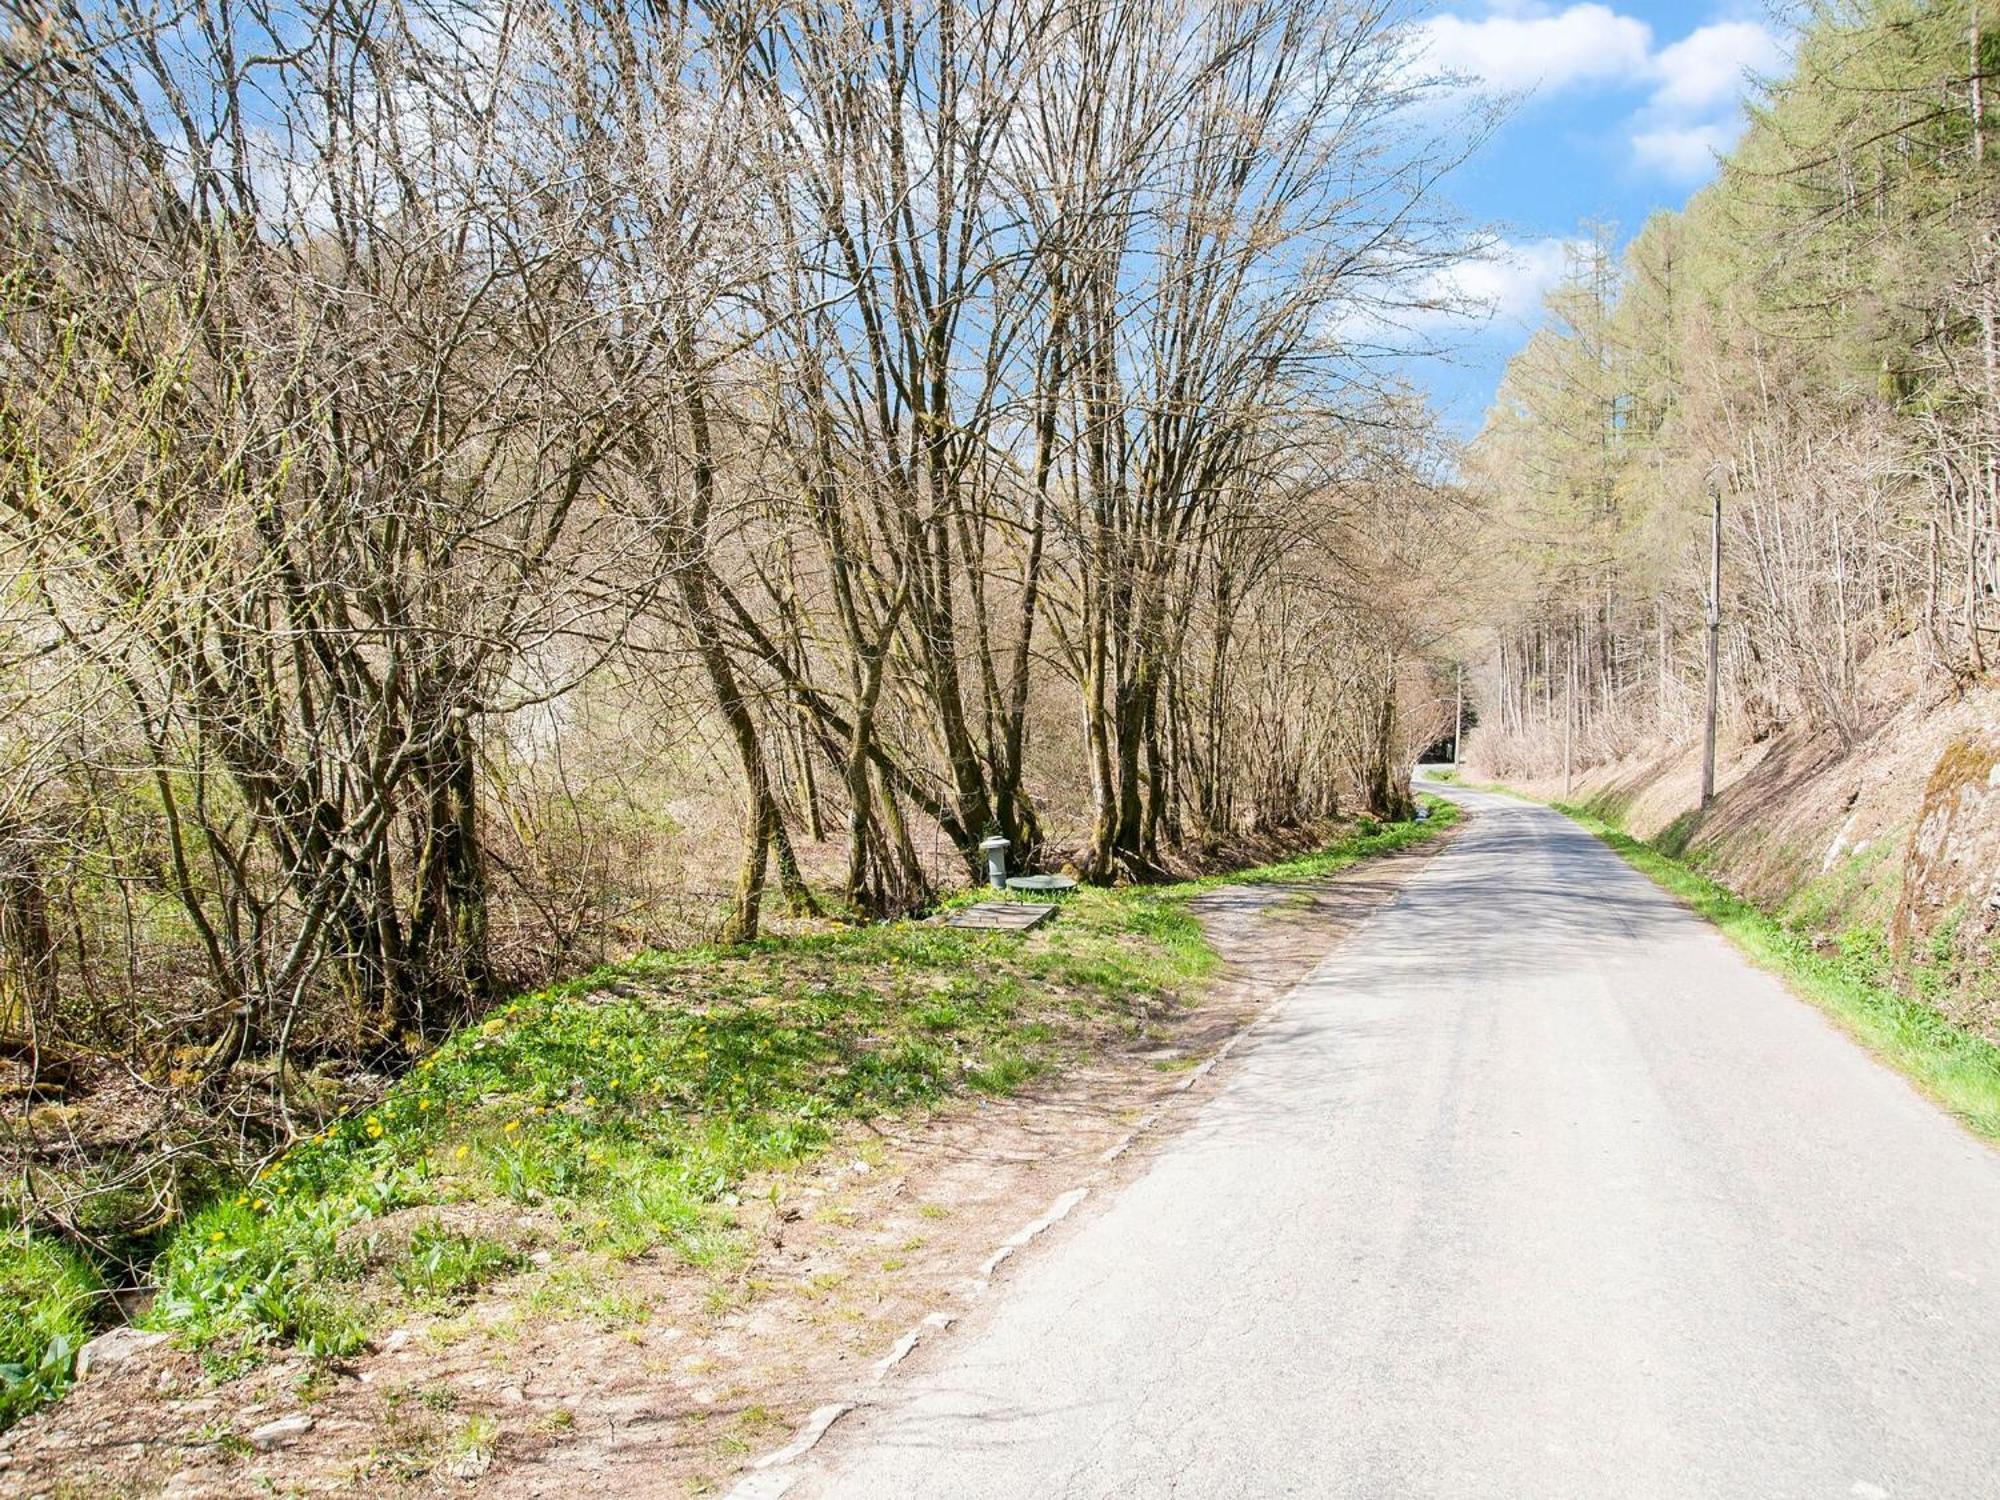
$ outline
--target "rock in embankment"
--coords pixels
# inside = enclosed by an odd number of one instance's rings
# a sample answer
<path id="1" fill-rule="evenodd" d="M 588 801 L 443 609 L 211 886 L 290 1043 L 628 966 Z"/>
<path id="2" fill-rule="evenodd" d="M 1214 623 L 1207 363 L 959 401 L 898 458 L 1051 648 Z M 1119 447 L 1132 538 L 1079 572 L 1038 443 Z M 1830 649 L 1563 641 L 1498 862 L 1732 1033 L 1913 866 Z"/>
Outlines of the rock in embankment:
<path id="1" fill-rule="evenodd" d="M 1972 974 L 2000 962 L 2000 727 L 1986 726 L 1958 738 L 1940 755 L 1930 775 L 1906 856 L 1901 898 L 1891 933 L 1895 950 L 1903 961 L 1921 960 L 1948 965 Z M 1963 997 L 1968 1012 L 1957 1018 L 1991 1033 L 2000 1030 L 2000 990 L 1974 984 Z"/>
<path id="2" fill-rule="evenodd" d="M 144 1331 L 129 1327 L 121 1327 L 102 1334 L 83 1345 L 78 1353 L 75 1364 L 75 1377 L 80 1380 L 127 1362 L 131 1358 L 166 1342 L 166 1333 Z"/>

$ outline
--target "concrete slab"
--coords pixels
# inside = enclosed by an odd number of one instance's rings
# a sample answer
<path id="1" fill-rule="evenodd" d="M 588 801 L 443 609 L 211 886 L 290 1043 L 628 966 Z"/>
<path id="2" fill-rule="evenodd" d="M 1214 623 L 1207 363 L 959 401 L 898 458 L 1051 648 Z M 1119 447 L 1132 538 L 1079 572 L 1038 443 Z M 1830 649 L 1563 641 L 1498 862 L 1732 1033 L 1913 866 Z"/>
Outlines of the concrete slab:
<path id="1" fill-rule="evenodd" d="M 961 929 L 1018 932 L 1030 931 L 1053 914 L 1057 909 L 1054 905 L 1016 902 L 984 902 L 955 912 L 947 920 L 945 925 Z"/>

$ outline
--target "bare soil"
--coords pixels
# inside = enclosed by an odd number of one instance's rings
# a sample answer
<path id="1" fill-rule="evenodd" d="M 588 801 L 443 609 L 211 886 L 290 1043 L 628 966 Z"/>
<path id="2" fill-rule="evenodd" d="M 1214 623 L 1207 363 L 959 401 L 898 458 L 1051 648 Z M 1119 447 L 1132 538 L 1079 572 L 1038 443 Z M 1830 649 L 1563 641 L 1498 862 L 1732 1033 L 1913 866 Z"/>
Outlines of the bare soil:
<path id="1" fill-rule="evenodd" d="M 1105 1169 L 1100 1158 L 1143 1121 L 1153 1142 L 1173 1131 L 1215 1085 L 1185 1088 L 1188 1073 L 1281 996 L 1443 844 L 1435 839 L 1318 882 L 1216 889 L 1194 905 L 1224 965 L 1196 1002 L 1146 1017 L 1128 1032 L 1108 1031 L 1090 1056 L 1026 1092 L 1000 1100 L 966 1100 L 925 1116 L 884 1120 L 849 1134 L 806 1169 L 754 1185 L 737 1212 L 758 1247 L 738 1270 L 705 1275 L 662 1250 L 628 1261 L 558 1251 L 533 1214 L 477 1226 L 517 1244 L 531 1267 L 462 1302 L 416 1313 L 358 1358 L 332 1364 L 290 1358 L 232 1378 L 214 1379 L 192 1353 L 161 1344 L 79 1383 L 65 1399 L 0 1438 L 0 1493 L 27 1496 L 216 1496 L 341 1493 L 674 1496 L 717 1492 L 757 1456 L 785 1444 L 811 1410 L 858 1387 L 904 1332 L 932 1314 L 955 1315 L 980 1284 L 979 1267 L 1002 1241 L 1087 1177 L 1098 1176 L 1097 1196 L 1143 1166 L 1138 1152 Z M 304 1415 L 313 1425 L 262 1452 L 253 1436 L 266 1424 Z M 379 1225 L 393 1239 L 414 1224 Z"/>

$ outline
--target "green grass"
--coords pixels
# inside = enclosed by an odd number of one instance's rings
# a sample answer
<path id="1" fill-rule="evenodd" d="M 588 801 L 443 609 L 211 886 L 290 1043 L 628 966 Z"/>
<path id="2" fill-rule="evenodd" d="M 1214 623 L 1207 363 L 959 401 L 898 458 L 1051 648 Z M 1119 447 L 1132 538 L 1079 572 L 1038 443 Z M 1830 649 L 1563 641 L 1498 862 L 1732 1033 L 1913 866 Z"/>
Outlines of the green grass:
<path id="1" fill-rule="evenodd" d="M 391 1211 L 462 1202 L 511 1203 L 555 1218 L 572 1247 L 626 1257 L 663 1244 L 695 1267 L 729 1268 L 742 1253 L 731 1202 L 747 1177 L 808 1158 L 848 1121 L 927 1105 L 962 1089 L 1005 1093 L 1060 1062 L 1065 1043 L 1054 1025 L 1184 992 L 1213 962 L 1185 905 L 1157 893 L 1080 891 L 1042 942 L 905 923 L 645 956 L 520 999 L 448 1041 L 369 1110 L 300 1145 L 241 1192 L 214 1201 L 180 1228 L 157 1265 L 159 1292 L 146 1320 L 202 1346 L 295 1345 L 321 1356 L 348 1354 L 367 1340 L 366 1264 L 350 1230 Z M 454 1297 L 514 1265 L 509 1247 L 420 1230 L 394 1274 L 407 1293 Z"/>
<path id="2" fill-rule="evenodd" d="M 488 1238 L 445 1230 L 426 1223 L 415 1230 L 408 1248 L 397 1264 L 394 1275 L 404 1291 L 412 1294 L 449 1297 L 469 1292 L 519 1267 L 520 1257 L 512 1247 Z"/>
<path id="3" fill-rule="evenodd" d="M 1557 808 L 1602 839 L 1629 862 L 1716 925 L 1751 959 L 1780 976 L 1977 1134 L 2000 1140 L 2000 1047 L 1953 1024 L 1922 998 L 1901 993 L 1894 985 L 1885 943 L 1877 930 L 1852 926 L 1831 946 L 1816 941 L 1813 929 L 1781 921 L 1683 861 L 1631 836 L 1587 810 L 1557 804 Z"/>
<path id="4" fill-rule="evenodd" d="M 1905 829 L 1896 829 L 1877 837 L 1864 852 L 1848 852 L 1830 868 L 1801 882 L 1774 913 L 1788 925 L 1806 930 L 1835 931 L 1859 925 L 1885 930 L 1894 913 L 1901 874 L 1897 855 L 1907 842 Z M 1813 868 L 1810 858 L 1803 867 Z"/>
<path id="5" fill-rule="evenodd" d="M 0 1240 L 0 1429 L 8 1426 L 36 1407 L 60 1395 L 72 1381 L 76 1353 L 89 1335 L 92 1315 L 105 1289 L 93 1266 L 66 1247 L 46 1239 L 17 1232 Z"/>
<path id="6" fill-rule="evenodd" d="M 556 1233 L 563 1258 L 528 1301 L 621 1323 L 644 1315 L 608 1300 L 617 1262 L 662 1246 L 692 1267 L 725 1279 L 750 1249 L 735 1212 L 749 1179 L 806 1161 L 852 1121 L 930 1106 L 954 1093 L 1008 1093 L 1062 1065 L 1112 1022 L 1123 1028 L 1186 999 L 1216 963 L 1188 901 L 1218 883 L 1310 880 L 1437 834 L 1458 816 L 1450 805 L 1428 797 L 1429 821 L 1362 826 L 1331 849 L 1261 869 L 1183 885 L 1076 891 L 1055 923 L 1029 938 L 902 922 L 642 956 L 518 999 L 442 1044 L 370 1108 L 301 1143 L 253 1181 L 215 1197 L 174 1231 L 153 1268 L 158 1292 L 143 1320 L 199 1349 L 213 1374 L 227 1377 L 285 1346 L 327 1359 L 355 1353 L 401 1304 L 457 1300 L 522 1266 L 520 1247 L 449 1228 L 448 1204 L 503 1206 L 478 1222 L 508 1223 L 523 1213 Z M 403 1252 L 378 1276 L 368 1225 L 389 1213 L 425 1209 Z"/>
<path id="7" fill-rule="evenodd" d="M 1532 802 L 1538 800 L 1517 789 L 1501 783 L 1476 781 L 1455 773 L 1447 779 L 1450 784 L 1463 789 L 1482 792 L 1507 797 L 1517 801 Z"/>

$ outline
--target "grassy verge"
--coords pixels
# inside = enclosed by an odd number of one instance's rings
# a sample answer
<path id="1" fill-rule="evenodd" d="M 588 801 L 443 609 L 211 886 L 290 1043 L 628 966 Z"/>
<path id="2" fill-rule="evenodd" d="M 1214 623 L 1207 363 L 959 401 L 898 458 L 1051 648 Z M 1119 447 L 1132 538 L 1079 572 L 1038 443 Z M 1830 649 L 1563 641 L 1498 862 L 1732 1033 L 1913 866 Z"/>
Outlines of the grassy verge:
<path id="1" fill-rule="evenodd" d="M 527 1262 L 517 1229 L 525 1216 L 566 1261 L 537 1297 L 570 1299 L 569 1311 L 616 1299 L 616 1264 L 660 1247 L 725 1288 L 751 1248 L 736 1214 L 751 1183 L 811 1158 L 853 1121 L 930 1106 L 954 1093 L 1008 1093 L 1193 990 L 1215 963 L 1187 901 L 1225 880 L 1286 881 L 1316 878 L 1437 834 L 1457 813 L 1428 798 L 1429 820 L 1362 825 L 1332 848 L 1278 865 L 1185 885 L 1077 891 L 1057 922 L 1028 939 L 905 922 L 643 956 L 518 999 L 440 1046 L 369 1109 L 298 1145 L 256 1179 L 207 1203 L 173 1233 L 153 1269 L 158 1292 L 142 1321 L 200 1350 L 212 1374 L 226 1378 L 287 1347 L 327 1359 L 351 1354 L 411 1310 L 446 1310 Z M 53 1359 L 61 1374 L 23 1392 L 8 1418 L 59 1392 L 89 1303 L 37 1297 L 38 1272 L 5 1281 L 8 1338 L 0 1350 L 29 1370 Z M 37 1242 L 19 1256 L 62 1254 Z"/>
<path id="2" fill-rule="evenodd" d="M 1591 831 L 1642 872 L 1718 926 L 1751 959 L 1780 976 L 1979 1135 L 2000 1140 L 2000 1047 L 1955 1025 L 1924 1001 L 1901 992 L 1895 985 L 1882 936 L 1871 929 L 1852 927 L 1831 943 L 1808 925 L 1785 923 L 1679 859 L 1628 834 L 1586 809 L 1557 804 L 1558 809 Z"/>

